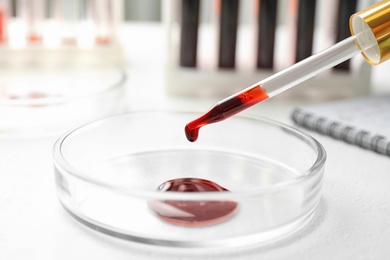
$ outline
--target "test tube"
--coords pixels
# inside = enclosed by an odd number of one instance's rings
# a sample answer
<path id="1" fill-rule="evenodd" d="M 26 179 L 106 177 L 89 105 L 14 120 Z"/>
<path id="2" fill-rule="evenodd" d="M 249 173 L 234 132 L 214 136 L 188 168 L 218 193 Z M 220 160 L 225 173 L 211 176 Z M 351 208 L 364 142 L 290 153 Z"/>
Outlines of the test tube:
<path id="1" fill-rule="evenodd" d="M 46 4 L 45 0 L 18 0 L 17 11 L 18 15 L 25 26 L 26 32 L 27 41 L 31 43 L 38 43 L 42 42 L 43 36 L 43 29 L 45 17 L 45 10 Z"/>
<path id="2" fill-rule="evenodd" d="M 295 61 L 298 62 L 308 57 L 312 54 L 313 44 L 314 26 L 315 18 L 316 0 L 298 0 L 297 34 L 296 39 L 297 41 L 296 46 L 296 50 Z"/>
<path id="3" fill-rule="evenodd" d="M 237 37 L 238 16 L 239 0 L 221 0 L 220 7 L 220 22 L 219 45 L 219 63 L 218 61 L 219 68 L 234 68 L 235 66 L 236 47 Z"/>
<path id="4" fill-rule="evenodd" d="M 82 1 L 78 0 L 55 0 L 53 9 L 55 9 L 54 14 L 56 18 L 60 23 L 61 39 L 62 44 L 69 45 L 73 45 L 77 44 L 78 27 L 79 25 L 81 14 L 81 7 Z"/>
<path id="5" fill-rule="evenodd" d="M 275 40 L 274 67 L 274 71 L 279 71 L 287 67 L 292 65 L 295 61 L 295 57 L 297 29 L 296 23 L 297 25 L 298 5 L 298 0 L 290 0 L 286 1 L 278 1 L 279 7 L 277 11 L 282 17 L 280 26 L 277 26 L 276 31 Z"/>
<path id="6" fill-rule="evenodd" d="M 181 26 L 180 49 L 180 66 L 185 67 L 196 67 L 197 63 L 198 32 L 199 22 L 200 0 L 182 0 L 181 13 Z"/>
<path id="7" fill-rule="evenodd" d="M 272 69 L 274 65 L 273 64 L 274 56 L 275 34 L 277 19 L 277 0 L 259 0 L 260 2 L 258 6 L 258 16 L 257 18 L 258 24 L 257 61 L 257 68 L 263 68 Z"/>
<path id="8" fill-rule="evenodd" d="M 95 39 L 97 44 L 108 44 L 112 41 L 113 33 L 113 29 L 112 4 L 111 0 L 90 0 L 90 4 L 89 8 L 91 9 L 92 17 L 95 27 L 96 37 Z"/>
<path id="9" fill-rule="evenodd" d="M 9 14 L 9 1 L 7 0 L 0 0 L 0 45 L 5 44 L 7 40 L 7 26 Z"/>
<path id="10" fill-rule="evenodd" d="M 337 27 L 336 42 L 340 41 L 350 36 L 349 28 L 348 24 L 349 18 L 354 12 L 355 14 L 357 4 L 357 0 L 339 0 L 339 3 L 337 19 Z M 347 60 L 335 66 L 334 69 L 341 70 L 349 70 L 350 64 L 349 60 Z"/>

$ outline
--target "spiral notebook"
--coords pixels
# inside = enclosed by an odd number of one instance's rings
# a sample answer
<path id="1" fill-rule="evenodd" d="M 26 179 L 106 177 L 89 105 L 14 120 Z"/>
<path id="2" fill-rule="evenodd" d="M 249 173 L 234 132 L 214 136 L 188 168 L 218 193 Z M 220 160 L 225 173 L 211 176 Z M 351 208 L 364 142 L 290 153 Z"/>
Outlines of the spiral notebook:
<path id="1" fill-rule="evenodd" d="M 335 101 L 328 103 L 316 105 L 298 107 L 294 108 L 291 114 L 291 118 L 296 124 L 304 127 L 346 142 L 352 144 L 383 154 L 390 156 L 390 96 L 371 96 Z"/>

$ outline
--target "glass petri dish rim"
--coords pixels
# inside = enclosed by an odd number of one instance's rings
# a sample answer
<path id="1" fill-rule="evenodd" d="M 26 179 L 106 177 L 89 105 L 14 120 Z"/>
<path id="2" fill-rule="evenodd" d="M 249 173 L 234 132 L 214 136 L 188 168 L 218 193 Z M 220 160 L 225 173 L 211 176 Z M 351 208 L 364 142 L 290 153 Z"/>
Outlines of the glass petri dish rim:
<path id="1" fill-rule="evenodd" d="M 292 126 L 262 116 L 246 115 L 242 115 L 234 116 L 247 120 L 258 121 L 278 127 L 288 131 L 304 141 L 312 147 L 317 154 L 316 159 L 310 168 L 294 179 L 274 184 L 269 186 L 247 191 L 222 192 L 214 193 L 207 192 L 201 193 L 193 193 L 161 192 L 131 189 L 131 190 L 122 186 L 108 184 L 99 180 L 86 175 L 80 170 L 72 166 L 64 157 L 61 152 L 64 141 L 74 133 L 83 128 L 93 124 L 100 123 L 111 118 L 144 113 L 193 113 L 194 117 L 200 113 L 197 111 L 181 111 L 165 109 L 166 110 L 142 110 L 129 112 L 113 115 L 86 123 L 78 127 L 67 132 L 57 139 L 52 148 L 52 154 L 54 161 L 54 165 L 81 181 L 87 182 L 106 189 L 113 190 L 118 193 L 142 198 L 153 199 L 165 199 L 188 200 L 208 200 L 231 199 L 245 198 L 278 192 L 290 187 L 299 186 L 317 175 L 324 166 L 326 161 L 327 155 L 325 149 L 316 139 Z"/>
<path id="2" fill-rule="evenodd" d="M 99 96 L 103 96 L 108 93 L 120 87 L 125 83 L 127 79 L 127 75 L 125 69 L 118 67 L 114 68 L 119 74 L 119 80 L 112 84 L 102 90 L 96 92 L 92 92 L 84 95 L 68 97 L 46 97 L 30 99 L 0 99 L 0 106 L 5 106 L 16 107 L 25 106 L 48 105 L 61 105 L 61 104 L 74 102 L 78 100 L 92 98 Z"/>

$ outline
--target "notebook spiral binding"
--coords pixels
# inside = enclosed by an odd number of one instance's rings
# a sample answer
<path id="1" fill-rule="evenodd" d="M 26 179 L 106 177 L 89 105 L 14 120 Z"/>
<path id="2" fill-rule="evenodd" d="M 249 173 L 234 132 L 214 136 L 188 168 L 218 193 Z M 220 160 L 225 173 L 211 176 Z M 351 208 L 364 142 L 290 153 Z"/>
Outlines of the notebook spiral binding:
<path id="1" fill-rule="evenodd" d="M 361 129 L 357 129 L 356 127 L 349 125 L 345 125 L 339 122 L 331 120 L 325 117 L 317 116 L 311 113 L 308 113 L 296 107 L 291 114 L 291 118 L 294 123 L 305 128 L 333 138 L 339 140 L 346 142 L 346 143 L 358 146 L 362 148 L 370 150 L 380 154 L 390 156 L 390 141 L 385 137 L 381 135 L 377 134 Z"/>

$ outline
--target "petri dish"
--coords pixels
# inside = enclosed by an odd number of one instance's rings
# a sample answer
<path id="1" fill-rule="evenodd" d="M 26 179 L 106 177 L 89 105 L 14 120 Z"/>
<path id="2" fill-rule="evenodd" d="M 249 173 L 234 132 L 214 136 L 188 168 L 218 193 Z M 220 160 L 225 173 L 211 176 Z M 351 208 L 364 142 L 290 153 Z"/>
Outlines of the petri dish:
<path id="1" fill-rule="evenodd" d="M 175 111 L 138 111 L 112 116 L 86 124 L 67 133 L 58 139 L 53 148 L 54 170 L 58 198 L 67 211 L 84 225 L 109 235 L 142 244 L 172 248 L 188 248 L 205 249 L 265 245 L 292 234 L 306 225 L 314 214 L 320 201 L 326 153 L 318 141 L 294 128 L 262 117 L 235 116 L 223 122 L 202 128 L 198 141 L 194 143 L 187 141 L 184 132 L 184 125 L 202 113 Z M 219 202 L 228 202 L 236 206 L 234 212 L 221 220 L 208 225 L 177 225 L 161 218 L 155 204 L 168 201 L 187 204 L 192 203 L 205 204 Z M 227 191 L 213 192 L 197 192 L 157 191 L 169 179 L 191 178 L 208 180 L 224 187 Z"/>
<path id="2" fill-rule="evenodd" d="M 0 87 L 0 129 L 0 138 L 44 135 L 61 133 L 86 121 L 93 120 L 115 113 L 124 112 L 125 107 L 124 96 L 124 87 L 126 80 L 126 74 L 121 68 L 100 66 L 83 67 L 75 66 L 55 66 L 51 67 L 43 66 L 27 66 L 13 67 L 1 68 Z"/>

